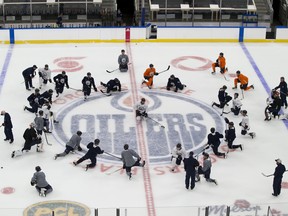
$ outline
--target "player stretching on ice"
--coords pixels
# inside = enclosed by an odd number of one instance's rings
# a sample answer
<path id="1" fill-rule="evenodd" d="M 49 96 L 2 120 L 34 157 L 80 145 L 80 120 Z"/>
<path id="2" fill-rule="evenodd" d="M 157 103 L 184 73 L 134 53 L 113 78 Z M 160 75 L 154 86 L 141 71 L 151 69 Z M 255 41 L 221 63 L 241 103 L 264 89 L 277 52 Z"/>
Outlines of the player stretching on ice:
<path id="1" fill-rule="evenodd" d="M 216 71 L 216 69 L 215 71 L 216 67 L 219 67 L 220 69 L 220 73 L 223 74 L 225 73 L 227 69 L 226 66 L 226 60 L 223 53 L 222 52 L 218 55 L 220 56 L 215 60 L 217 61 L 212 64 L 212 70 L 214 71 L 210 72 L 214 75 Z"/>
<path id="2" fill-rule="evenodd" d="M 151 89 L 153 85 L 153 78 L 155 74 L 156 76 L 160 73 L 157 73 L 155 69 L 153 64 L 151 64 L 150 63 L 149 68 L 147 68 L 143 75 L 145 80 L 141 83 L 144 84 L 146 84 L 149 89 Z"/>
<path id="3" fill-rule="evenodd" d="M 146 111 L 148 107 L 146 104 L 146 99 L 144 98 L 142 98 L 141 101 L 136 104 L 135 109 L 136 115 L 136 119 L 139 121 L 143 119 L 144 117 L 147 118 L 148 116 L 147 112 Z"/>

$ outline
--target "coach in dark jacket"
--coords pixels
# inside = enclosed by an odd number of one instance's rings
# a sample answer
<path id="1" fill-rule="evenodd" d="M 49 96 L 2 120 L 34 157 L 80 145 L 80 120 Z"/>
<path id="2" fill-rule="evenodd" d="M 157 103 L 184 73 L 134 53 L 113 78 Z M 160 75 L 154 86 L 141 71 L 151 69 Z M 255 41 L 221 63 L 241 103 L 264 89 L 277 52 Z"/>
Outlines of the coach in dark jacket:
<path id="1" fill-rule="evenodd" d="M 185 183 L 186 189 L 189 189 L 189 184 L 191 180 L 190 188 L 191 190 L 194 189 L 195 185 L 195 178 L 196 172 L 195 168 L 199 166 L 199 162 L 193 157 L 194 154 L 192 150 L 189 154 L 189 158 L 185 158 L 184 161 L 184 168 L 186 172 Z"/>

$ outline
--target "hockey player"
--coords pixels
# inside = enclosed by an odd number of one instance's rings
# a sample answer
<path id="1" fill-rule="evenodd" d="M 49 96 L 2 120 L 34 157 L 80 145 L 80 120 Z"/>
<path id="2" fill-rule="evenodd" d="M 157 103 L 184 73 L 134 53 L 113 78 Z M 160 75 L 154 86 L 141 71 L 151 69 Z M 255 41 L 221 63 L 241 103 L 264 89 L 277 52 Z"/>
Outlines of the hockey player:
<path id="1" fill-rule="evenodd" d="M 234 79 L 234 87 L 231 89 L 237 89 L 237 84 L 240 83 L 240 89 L 244 89 L 242 90 L 246 91 L 252 88 L 253 89 L 254 89 L 254 85 L 252 85 L 248 86 L 248 77 L 244 75 L 238 70 L 237 72 L 236 70 L 236 74 L 237 78 Z"/>
<path id="2" fill-rule="evenodd" d="M 214 127 L 213 126 L 210 130 L 211 133 L 207 135 L 208 140 L 207 144 L 212 147 L 212 149 L 215 155 L 221 157 L 226 158 L 226 154 L 218 151 L 218 147 L 219 147 L 221 143 L 220 139 L 223 138 L 223 134 L 221 134 L 218 132 L 216 132 Z"/>
<path id="3" fill-rule="evenodd" d="M 284 173 L 286 170 L 285 166 L 283 165 L 281 160 L 279 159 L 275 159 L 276 163 L 277 167 L 276 166 L 273 176 L 274 174 L 273 185 L 273 191 L 272 195 L 275 196 L 276 196 L 280 195 L 281 191 L 282 178 Z"/>
<path id="4" fill-rule="evenodd" d="M 23 74 L 25 84 L 26 90 L 30 90 L 28 91 L 32 90 L 29 88 L 34 88 L 32 82 L 32 78 L 36 75 L 35 72 L 36 74 L 35 70 L 38 68 L 36 67 L 38 66 L 34 65 L 33 66 L 26 69 L 22 72 L 22 76 Z"/>
<path id="5" fill-rule="evenodd" d="M 44 83 L 45 86 L 48 82 L 48 80 L 51 84 L 52 83 L 51 76 L 51 70 L 49 68 L 48 64 L 45 64 L 44 68 L 40 68 L 38 69 L 39 79 L 39 89 L 41 89 Z"/>
<path id="6" fill-rule="evenodd" d="M 215 106 L 217 106 L 219 108 L 224 108 L 226 104 L 232 100 L 232 97 L 228 95 L 227 91 L 226 93 L 227 86 L 226 85 L 222 85 L 224 86 L 220 88 L 218 92 L 218 99 L 220 103 L 221 104 L 218 104 L 214 102 L 213 101 L 212 107 Z"/>
<path id="7" fill-rule="evenodd" d="M 59 154 L 56 154 L 54 157 L 55 161 L 58 157 L 63 157 L 70 153 L 70 152 L 74 152 L 77 148 L 78 151 L 82 151 L 82 148 L 80 146 L 82 132 L 81 131 L 77 131 L 76 134 L 72 135 L 72 136 L 68 142 L 66 143 L 66 147 L 64 152 Z"/>
<path id="8" fill-rule="evenodd" d="M 94 168 L 96 166 L 97 160 L 97 154 L 103 154 L 104 152 L 104 150 L 100 150 L 102 149 L 99 147 L 100 140 L 99 139 L 95 139 L 94 142 L 91 142 L 87 145 L 88 151 L 83 157 L 78 160 L 73 162 L 74 165 L 76 166 L 85 160 L 90 159 L 91 163 L 86 166 L 86 170 L 87 172 L 88 168 Z"/>
<path id="9" fill-rule="evenodd" d="M 34 119 L 35 127 L 37 134 L 38 138 L 42 138 L 40 139 L 43 140 L 42 137 L 43 132 L 44 128 L 44 125 L 45 121 L 43 117 L 44 113 L 43 110 L 39 110 L 38 114 Z M 37 151 L 42 152 L 43 150 L 43 142 L 41 142 L 41 144 L 37 150 Z"/>
<path id="10" fill-rule="evenodd" d="M 90 71 L 89 73 L 88 71 L 87 76 L 85 76 L 82 80 L 83 87 L 82 90 L 84 94 L 84 101 L 87 100 L 87 97 L 90 96 L 91 92 L 91 88 L 93 87 L 96 93 L 97 91 L 97 89 L 95 85 L 94 78 L 92 77 Z"/>
<path id="11" fill-rule="evenodd" d="M 52 101 L 53 91 L 52 89 L 48 89 L 50 90 L 43 92 L 40 96 L 40 98 L 39 103 L 41 107 L 45 102 L 50 102 L 48 103 L 52 105 Z"/>
<path id="12" fill-rule="evenodd" d="M 27 110 L 30 112 L 35 113 L 39 112 L 38 111 L 38 109 L 41 105 L 40 104 L 40 90 L 36 88 L 34 93 L 33 93 L 26 99 L 28 100 L 31 107 L 32 108 L 30 108 L 26 106 L 24 106 L 24 111 Z"/>
<path id="13" fill-rule="evenodd" d="M 54 114 L 51 110 L 51 106 L 48 101 L 46 101 L 41 108 L 43 112 L 44 124 L 45 129 L 44 130 L 45 133 L 51 133 L 51 128 L 52 130 L 53 123 L 59 123 L 55 118 Z"/>
<path id="14" fill-rule="evenodd" d="M 127 176 L 128 176 L 130 180 L 132 176 L 131 169 L 132 167 L 137 166 L 144 167 L 145 165 L 145 160 L 141 163 L 140 164 L 141 158 L 134 150 L 130 149 L 128 144 L 125 144 L 123 148 L 125 149 L 121 152 L 121 158 L 123 162 L 123 169 L 127 170 L 126 171 Z M 136 158 L 137 160 L 134 159 Z"/>
<path id="15" fill-rule="evenodd" d="M 267 99 L 267 105 L 264 112 L 265 116 L 265 121 L 270 121 L 271 119 L 271 115 L 273 115 L 275 119 L 277 115 L 279 119 L 280 114 L 279 113 L 281 109 L 282 101 L 281 99 L 278 91 L 273 89 L 271 94 L 271 98 L 272 100 Z"/>
<path id="16" fill-rule="evenodd" d="M 33 175 L 30 182 L 32 187 L 33 186 L 36 185 L 35 187 L 39 194 L 39 196 L 47 197 L 46 196 L 47 194 L 53 191 L 53 189 L 50 184 L 46 181 L 46 176 L 44 172 L 42 171 L 40 166 L 36 166 L 35 168 L 36 172 Z"/>
<path id="17" fill-rule="evenodd" d="M 215 74 L 216 70 L 215 71 L 216 67 L 219 67 L 220 69 L 220 73 L 223 74 L 225 73 L 227 69 L 226 66 L 226 60 L 223 53 L 221 52 L 219 55 L 219 56 L 216 61 L 216 63 L 215 61 L 212 65 L 212 70 L 214 70 L 210 73 Z"/>
<path id="18" fill-rule="evenodd" d="M 174 172 L 175 168 L 180 165 L 181 165 L 181 161 L 185 159 L 184 158 L 188 157 L 186 156 L 186 152 L 184 148 L 182 148 L 182 146 L 179 142 L 172 150 L 171 154 L 172 154 L 171 160 L 171 164 L 172 166 L 171 171 Z"/>
<path id="19" fill-rule="evenodd" d="M 243 117 L 241 123 L 240 121 L 239 126 L 241 126 L 242 127 L 241 132 L 242 135 L 246 135 L 247 133 L 250 129 L 249 118 L 248 119 L 247 111 L 245 110 L 243 110 L 240 112 Z M 248 133 L 249 137 L 250 135 L 252 139 L 257 135 L 253 132 Z"/>
<path id="20" fill-rule="evenodd" d="M 242 152 L 243 149 L 243 147 L 240 143 L 240 145 L 233 145 L 233 143 L 236 137 L 235 129 L 234 124 L 233 122 L 229 122 L 228 124 L 228 128 L 229 129 L 225 130 L 225 139 L 227 140 L 227 144 L 229 149 L 235 149 L 240 148 Z"/>
<path id="21" fill-rule="evenodd" d="M 141 101 L 136 104 L 135 107 L 136 119 L 139 121 L 143 119 L 144 117 L 147 118 L 148 116 L 147 111 L 146 113 L 148 106 L 146 104 L 146 100 L 145 98 L 141 98 Z"/>
<path id="22" fill-rule="evenodd" d="M 239 100 L 239 95 L 238 93 L 234 93 L 234 99 L 232 101 L 233 107 L 231 108 L 231 112 L 235 113 L 233 114 L 235 115 L 239 115 L 239 113 L 241 109 L 242 103 L 240 99 Z"/>
<path id="23" fill-rule="evenodd" d="M 108 84 L 106 84 L 102 82 L 100 82 L 101 85 L 105 87 L 106 87 L 106 92 L 105 92 L 106 94 L 110 96 L 110 94 L 111 96 L 110 91 L 117 91 L 121 92 L 121 85 L 120 81 L 116 78 L 110 80 L 106 83 Z M 102 90 L 100 91 L 103 93 L 104 93 Z"/>
<path id="24" fill-rule="evenodd" d="M 186 171 L 185 184 L 186 189 L 189 189 L 189 185 L 190 185 L 190 189 L 193 190 L 195 186 L 196 168 L 197 167 L 199 166 L 199 162 L 193 157 L 194 154 L 192 150 L 190 153 L 189 151 L 189 156 L 188 158 L 184 158 L 183 163 L 184 161 L 184 170 Z"/>
<path id="25" fill-rule="evenodd" d="M 143 75 L 145 80 L 141 83 L 144 84 L 146 84 L 149 89 L 151 89 L 153 84 L 153 78 L 155 74 L 156 76 L 160 73 L 157 73 L 155 69 L 153 64 L 151 64 L 150 63 L 149 68 L 147 68 Z"/>
<path id="26" fill-rule="evenodd" d="M 23 155 L 25 152 L 29 152 L 31 149 L 31 147 L 37 144 L 37 146 L 36 151 L 39 148 L 38 143 L 39 145 L 42 141 L 41 138 L 37 136 L 37 133 L 35 128 L 35 124 L 34 122 L 29 125 L 29 128 L 26 129 L 23 135 L 24 141 L 25 139 L 24 148 L 23 146 L 22 150 L 13 151 L 11 155 L 12 158 Z"/>
<path id="27" fill-rule="evenodd" d="M 169 77 L 166 88 L 168 91 L 172 88 L 173 88 L 175 93 L 176 91 L 177 93 L 178 89 L 183 90 L 186 85 L 182 84 L 179 78 L 174 76 L 173 74 Z"/>
<path id="28" fill-rule="evenodd" d="M 8 141 L 10 140 L 9 144 L 10 143 L 11 145 L 14 141 L 14 138 L 12 130 L 13 126 L 11 119 L 11 118 L 10 114 L 3 110 L 1 112 L 2 117 L 3 115 L 4 117 L 4 123 L 3 121 L 2 126 L 4 126 L 4 131 L 5 137 L 4 141 Z"/>
<path id="29" fill-rule="evenodd" d="M 128 55 L 125 54 L 125 50 L 123 49 L 122 48 L 121 53 L 118 58 L 118 60 L 119 68 L 120 72 L 127 72 L 128 70 L 128 66 L 129 60 Z"/>
<path id="30" fill-rule="evenodd" d="M 287 109 L 287 100 L 286 98 L 288 95 L 287 82 L 286 84 L 285 79 L 286 78 L 282 77 L 281 76 L 279 85 L 274 88 L 274 90 L 280 89 L 280 90 L 281 106 L 285 106 L 285 109 Z"/>
<path id="31" fill-rule="evenodd" d="M 203 155 L 203 166 L 199 166 L 198 171 L 196 174 L 196 177 L 197 181 L 200 181 L 200 176 L 198 175 L 203 174 L 204 174 L 204 178 L 205 178 L 207 182 L 215 183 L 217 186 L 217 181 L 215 179 L 211 179 L 210 177 L 212 164 L 208 153 L 204 152 L 202 153 Z"/>
<path id="32" fill-rule="evenodd" d="M 65 71 L 61 71 L 63 72 L 53 77 L 53 79 L 55 83 L 56 96 L 57 97 L 58 97 L 60 93 L 61 94 L 63 93 L 64 87 L 66 84 L 66 88 L 69 89 L 68 78 L 68 76 L 67 76 Z"/>

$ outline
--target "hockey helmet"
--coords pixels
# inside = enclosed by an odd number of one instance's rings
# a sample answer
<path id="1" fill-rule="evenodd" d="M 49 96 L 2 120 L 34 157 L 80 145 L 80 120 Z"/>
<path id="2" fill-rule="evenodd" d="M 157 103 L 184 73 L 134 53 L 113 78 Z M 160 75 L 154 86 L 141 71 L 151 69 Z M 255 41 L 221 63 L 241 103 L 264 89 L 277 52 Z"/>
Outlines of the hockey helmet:
<path id="1" fill-rule="evenodd" d="M 234 123 L 233 122 L 229 122 L 229 126 L 234 126 Z"/>
<path id="2" fill-rule="evenodd" d="M 211 133 L 214 133 L 215 132 L 215 128 L 213 126 L 210 130 Z"/>
<path id="3" fill-rule="evenodd" d="M 176 146 L 176 148 L 180 150 L 182 147 L 180 143 L 179 142 Z"/>
<path id="4" fill-rule="evenodd" d="M 242 110 L 241 113 L 246 115 L 247 114 L 247 110 Z"/>
<path id="5" fill-rule="evenodd" d="M 225 86 L 224 84 L 222 88 L 226 90 L 227 88 L 226 84 Z"/>
<path id="6" fill-rule="evenodd" d="M 51 94 L 54 92 L 52 91 L 54 90 L 50 89 L 47 91 Z"/>
<path id="7" fill-rule="evenodd" d="M 37 172 L 41 171 L 41 167 L 40 166 L 36 166 L 35 169 Z"/>
<path id="8" fill-rule="evenodd" d="M 241 73 L 238 69 L 236 72 L 236 74 L 240 74 Z"/>
<path id="9" fill-rule="evenodd" d="M 173 73 L 170 77 L 172 79 L 176 78 L 175 77 Z"/>
<path id="10" fill-rule="evenodd" d="M 151 68 L 155 66 L 153 64 L 149 64 L 150 69 Z"/>
<path id="11" fill-rule="evenodd" d="M 147 100 L 145 98 L 141 98 L 141 102 L 145 102 Z"/>
<path id="12" fill-rule="evenodd" d="M 190 151 L 189 154 L 190 157 L 193 157 L 194 153 L 193 151 Z"/>
<path id="13" fill-rule="evenodd" d="M 40 91 L 37 87 L 35 90 L 36 93 L 39 93 Z"/>
<path id="14" fill-rule="evenodd" d="M 123 49 L 120 51 L 123 53 L 125 53 L 125 50 Z"/>
<path id="15" fill-rule="evenodd" d="M 224 55 L 223 52 L 219 52 L 221 53 L 218 55 L 223 56 Z"/>
<path id="16" fill-rule="evenodd" d="M 128 150 L 129 149 L 129 145 L 127 144 L 124 145 L 124 150 Z"/>
<path id="17" fill-rule="evenodd" d="M 37 66 L 35 65 L 33 65 L 33 68 L 37 69 Z"/>
<path id="18" fill-rule="evenodd" d="M 99 145 L 100 141 L 99 139 L 95 139 L 94 142 L 95 145 Z"/>
<path id="19" fill-rule="evenodd" d="M 119 79 L 117 78 L 114 79 L 114 80 L 116 83 L 120 83 Z"/>
<path id="20" fill-rule="evenodd" d="M 67 73 L 64 71 L 62 71 L 62 74 L 65 75 Z"/>
<path id="21" fill-rule="evenodd" d="M 45 66 L 45 69 L 47 69 L 49 68 L 48 64 L 45 64 L 44 68 Z"/>
<path id="22" fill-rule="evenodd" d="M 91 76 L 91 73 L 89 72 L 88 71 L 87 76 Z"/>

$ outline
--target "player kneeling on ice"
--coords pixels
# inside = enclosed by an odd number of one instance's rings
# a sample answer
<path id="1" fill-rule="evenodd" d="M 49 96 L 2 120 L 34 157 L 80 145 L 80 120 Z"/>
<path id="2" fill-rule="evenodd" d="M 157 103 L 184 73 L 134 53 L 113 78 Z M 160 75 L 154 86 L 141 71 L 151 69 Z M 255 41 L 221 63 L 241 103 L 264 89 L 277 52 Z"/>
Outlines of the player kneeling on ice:
<path id="1" fill-rule="evenodd" d="M 215 106 L 217 106 L 219 108 L 224 108 L 225 105 L 229 103 L 228 102 L 232 100 L 232 97 L 228 95 L 227 91 L 226 93 L 227 86 L 226 85 L 222 85 L 224 86 L 220 88 L 218 92 L 218 97 L 220 104 L 218 104 L 214 102 L 213 101 L 212 107 Z"/>
<path id="2" fill-rule="evenodd" d="M 80 146 L 82 132 L 81 131 L 77 131 L 76 134 L 72 135 L 72 136 L 68 142 L 66 143 L 66 147 L 64 152 L 59 154 L 56 154 L 54 157 L 55 161 L 58 157 L 63 157 L 70 153 L 70 152 L 74 152 L 77 148 L 78 151 L 82 151 L 82 148 Z"/>
<path id="3" fill-rule="evenodd" d="M 241 123 L 240 121 L 239 126 L 241 126 L 242 127 L 241 132 L 242 135 L 247 135 L 245 134 L 249 133 L 247 134 L 252 137 L 252 140 L 256 135 L 257 134 L 253 132 L 248 133 L 249 130 L 250 130 L 249 119 L 248 114 L 247 116 L 247 111 L 245 110 L 243 110 L 239 113 L 241 113 L 243 117 Z"/>
<path id="4" fill-rule="evenodd" d="M 140 102 L 139 102 L 135 105 L 136 119 L 139 121 L 143 119 L 144 117 L 147 118 L 148 116 L 147 112 L 146 111 L 148 107 L 146 104 L 146 99 L 144 98 L 142 98 Z"/>
<path id="5" fill-rule="evenodd" d="M 214 70 L 210 73 L 215 74 L 216 70 L 216 67 L 219 67 L 220 69 L 220 73 L 223 74 L 227 71 L 225 70 L 229 70 L 226 67 L 226 60 L 223 53 L 222 52 L 218 55 L 220 56 L 216 59 L 216 62 L 212 63 L 212 70 Z"/>
<path id="6" fill-rule="evenodd" d="M 212 179 L 210 178 L 211 170 L 212 165 L 211 160 L 208 153 L 204 152 L 202 153 L 203 157 L 203 166 L 199 166 L 198 170 L 196 174 L 196 180 L 199 181 L 200 181 L 200 176 L 198 175 L 202 174 L 204 175 L 204 179 L 205 178 L 207 182 L 215 183 L 217 186 L 217 181 L 214 179 Z"/>
<path id="7" fill-rule="evenodd" d="M 239 115 L 241 109 L 242 103 L 240 99 L 239 100 L 239 95 L 238 93 L 234 93 L 234 99 L 232 101 L 233 107 L 231 108 L 231 112 L 235 114 L 233 115 Z"/>
<path id="8" fill-rule="evenodd" d="M 35 169 L 36 171 L 33 176 L 30 183 L 31 183 L 31 186 L 37 185 L 35 187 L 39 194 L 39 196 L 47 197 L 46 196 L 47 194 L 53 191 L 53 189 L 50 184 L 46 181 L 46 177 L 44 172 L 42 171 L 40 166 L 36 166 Z"/>
<path id="9" fill-rule="evenodd" d="M 177 89 L 182 90 L 186 87 L 186 85 L 181 83 L 180 79 L 177 76 L 176 78 L 173 74 L 169 77 L 166 88 L 169 92 L 171 88 L 172 90 L 173 88 L 174 92 L 176 92 L 179 90 Z"/>
<path id="10" fill-rule="evenodd" d="M 100 82 L 101 85 L 105 87 L 106 87 L 106 92 L 105 92 L 101 90 L 99 90 L 103 93 L 106 93 L 108 97 L 109 96 L 111 95 L 110 92 L 113 91 L 117 91 L 121 92 L 121 84 L 119 80 L 120 79 L 115 78 L 110 80 L 106 83 L 108 84 L 106 84 L 102 82 Z"/>
<path id="11" fill-rule="evenodd" d="M 190 189 L 193 190 L 195 186 L 196 168 L 197 167 L 199 166 L 199 162 L 193 157 L 194 154 L 192 150 L 190 153 L 189 151 L 189 156 L 188 158 L 184 158 L 184 170 L 186 171 L 185 184 L 186 189 L 189 189 L 189 183 L 190 185 Z"/>
<path id="12" fill-rule="evenodd" d="M 185 150 L 179 142 L 172 150 L 171 155 L 172 153 L 171 162 L 172 167 L 171 171 L 174 172 L 175 168 L 180 165 L 181 165 L 181 161 L 185 159 L 187 156 L 186 157 L 186 152 Z"/>
<path id="13" fill-rule="evenodd" d="M 160 74 L 158 73 L 157 73 L 155 69 L 153 64 L 151 64 L 150 63 L 149 68 L 146 69 L 143 75 L 144 79 L 145 79 L 142 83 L 142 84 L 146 84 L 149 89 L 151 89 L 153 85 L 153 79 L 155 74 L 156 76 Z"/>
<path id="14" fill-rule="evenodd" d="M 23 135 L 23 137 L 25 140 L 24 146 L 21 150 L 13 151 L 11 155 L 12 158 L 23 155 L 25 153 L 30 151 L 32 146 L 37 144 L 37 151 L 38 153 L 39 149 L 39 145 L 38 144 L 41 144 L 42 142 L 42 141 L 41 137 L 38 136 L 35 127 L 35 123 L 33 122 L 34 123 L 30 123 L 29 128 L 26 129 Z"/>
<path id="15" fill-rule="evenodd" d="M 237 84 L 240 83 L 240 89 L 244 89 L 242 90 L 246 91 L 252 88 L 253 89 L 254 89 L 254 85 L 252 85 L 248 86 L 248 81 L 249 81 L 248 77 L 244 75 L 238 70 L 237 72 L 236 70 L 236 76 L 237 76 L 234 80 L 234 87 L 231 89 L 237 89 Z"/>
<path id="16" fill-rule="evenodd" d="M 94 168 L 96 166 L 97 160 L 97 154 L 103 154 L 104 152 L 104 150 L 100 150 L 102 149 L 99 147 L 100 140 L 99 139 L 95 139 L 94 142 L 91 142 L 87 145 L 88 151 L 83 157 L 78 160 L 72 163 L 76 166 L 85 160 L 90 159 L 91 163 L 86 166 L 86 170 L 88 170 L 88 168 Z"/>
<path id="17" fill-rule="evenodd" d="M 67 76 L 65 71 L 61 71 L 63 72 L 53 77 L 53 79 L 55 83 L 56 96 L 57 97 L 60 95 L 58 94 L 62 94 L 64 90 L 64 86 L 66 85 L 66 88 L 69 89 L 68 78 L 68 76 Z"/>
<path id="18" fill-rule="evenodd" d="M 279 92 L 275 90 L 272 90 L 271 95 L 271 101 L 268 97 L 266 101 L 267 103 L 267 105 L 264 112 L 265 116 L 265 121 L 269 121 L 271 120 L 271 116 L 274 116 L 275 119 L 277 115 L 279 119 L 280 114 L 278 113 L 280 112 L 282 103 Z"/>
<path id="19" fill-rule="evenodd" d="M 207 144 L 212 147 L 212 149 L 215 155 L 221 157 L 226 158 L 226 154 L 218 151 L 218 149 L 221 143 L 220 139 L 223 138 L 223 134 L 221 134 L 218 132 L 216 132 L 214 127 L 213 126 L 210 130 L 211 133 L 207 135 L 208 140 Z"/>
<path id="20" fill-rule="evenodd" d="M 125 50 L 123 49 L 122 48 L 121 53 L 118 58 L 118 60 L 119 68 L 120 72 L 127 72 L 128 70 L 128 66 L 129 60 L 128 55 L 125 54 Z"/>
<path id="21" fill-rule="evenodd" d="M 130 180 L 132 176 L 131 169 L 132 167 L 137 166 L 144 167 L 145 165 L 145 160 L 141 163 L 140 164 L 141 158 L 134 150 L 130 149 L 128 144 L 126 144 L 124 145 L 124 149 L 121 153 L 121 158 L 123 162 L 123 169 L 127 170 L 126 171 L 127 176 L 128 176 Z M 137 160 L 134 159 L 137 158 Z"/>
<path id="22" fill-rule="evenodd" d="M 242 152 L 243 149 L 243 147 L 240 143 L 240 145 L 233 145 L 233 143 L 236 137 L 235 129 L 234 124 L 233 122 L 228 122 L 230 121 L 226 118 L 227 120 L 228 128 L 229 129 L 225 130 L 225 138 L 227 142 L 228 148 L 231 149 L 235 149 L 240 148 Z"/>

